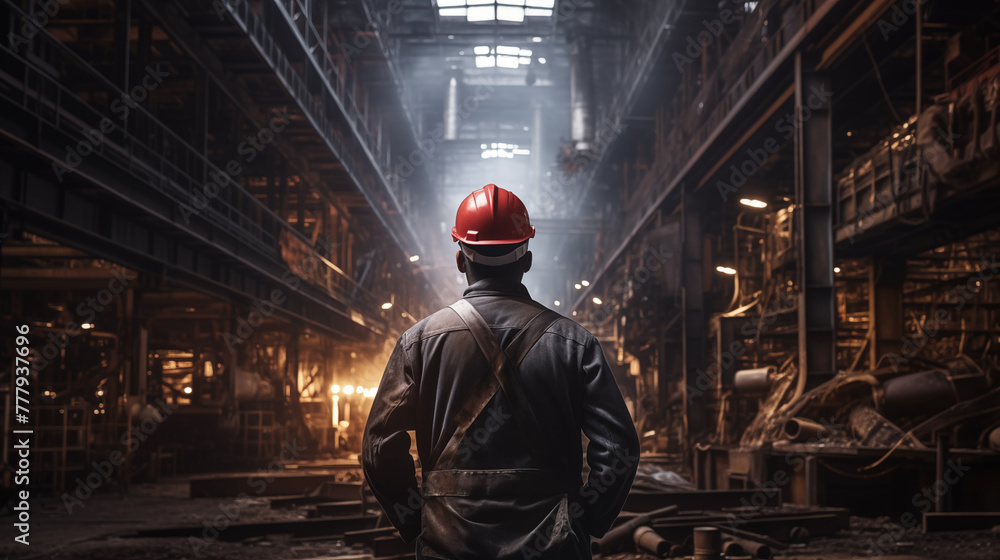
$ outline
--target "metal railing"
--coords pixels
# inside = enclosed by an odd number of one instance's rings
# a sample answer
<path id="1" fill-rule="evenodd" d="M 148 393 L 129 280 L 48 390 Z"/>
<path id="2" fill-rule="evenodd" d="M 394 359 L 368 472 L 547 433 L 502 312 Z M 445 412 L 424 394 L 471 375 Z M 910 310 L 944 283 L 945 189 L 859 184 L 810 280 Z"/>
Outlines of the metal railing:
<path id="1" fill-rule="evenodd" d="M 194 235 L 200 234 L 179 220 L 185 207 L 246 246 L 253 248 L 269 266 L 287 269 L 280 252 L 281 235 L 292 236 L 313 252 L 317 250 L 308 239 L 245 189 L 224 171 L 139 104 L 134 104 L 123 119 L 117 113 L 108 113 L 96 100 L 126 100 L 128 95 L 71 49 L 42 28 L 32 39 L 30 47 L 22 46 L 20 55 L 5 44 L 0 46 L 0 98 L 8 107 L 4 110 L 24 111 L 76 142 L 89 141 L 93 152 L 85 157 L 97 157 L 132 176 L 138 184 L 147 186 L 172 202 L 177 214 L 161 217 Z M 322 267 L 329 279 L 322 287 L 337 300 L 366 309 L 377 309 L 382 301 L 335 266 Z M 67 87 L 53 71 L 52 67 L 71 68 L 75 75 L 89 77 L 88 102 Z M 211 176 L 227 179 L 216 197 L 205 196 L 203 209 L 195 201 L 196 195 L 206 191 L 202 177 Z M 16 17 L 25 15 L 11 0 L 4 0 Z M 50 65 L 41 61 L 42 52 L 52 63 L 58 58 L 58 64 Z M 67 155 L 47 152 L 57 161 Z M 98 137 L 93 130 L 107 130 Z M 65 163 L 66 172 L 76 167 Z"/>
<path id="2" fill-rule="evenodd" d="M 616 247 L 625 241 L 632 228 L 650 208 L 661 193 L 663 177 L 676 177 L 728 117 L 754 83 L 764 75 L 767 68 L 775 59 L 789 39 L 794 36 L 824 0 L 802 0 L 796 7 L 796 17 L 788 21 L 771 35 L 767 43 L 758 43 L 759 49 L 746 66 L 741 77 L 734 81 L 713 106 L 703 108 L 711 111 L 699 125 L 691 126 L 679 125 L 672 129 L 665 143 L 666 148 L 655 159 L 636 190 L 635 200 L 620 222 L 620 227 L 608 238 L 613 241 L 609 246 Z M 696 97 L 686 115 L 698 115 L 694 107 L 700 100 Z M 730 52 L 723 57 L 736 55 L 741 54 Z"/>
<path id="3" fill-rule="evenodd" d="M 275 40 L 269 27 L 275 24 L 263 22 L 248 2 L 237 0 L 221 0 L 237 25 L 243 30 L 302 108 L 314 127 L 318 131 L 357 185 L 373 209 L 380 217 L 398 245 L 408 254 L 420 254 L 422 248 L 419 239 L 404 216 L 404 211 L 396 194 L 399 185 L 391 183 L 373 149 L 377 144 L 351 92 L 345 87 L 346 81 L 309 16 L 295 0 L 273 0 L 274 6 L 290 26 L 306 59 L 320 78 L 325 95 L 321 94 L 329 103 L 318 102 L 306 85 L 303 76 L 297 72 Z M 358 141 L 350 145 L 333 127 L 333 118 L 340 118 Z M 391 226 L 392 218 L 381 210 L 383 200 L 380 195 L 388 199 L 400 223 Z M 362 168 L 366 159 L 373 174 L 366 174 Z M 298 8 L 301 15 L 297 20 L 292 13 Z M 328 112 L 327 106 L 335 106 L 338 111 Z M 385 188 L 379 189 L 377 181 Z"/>

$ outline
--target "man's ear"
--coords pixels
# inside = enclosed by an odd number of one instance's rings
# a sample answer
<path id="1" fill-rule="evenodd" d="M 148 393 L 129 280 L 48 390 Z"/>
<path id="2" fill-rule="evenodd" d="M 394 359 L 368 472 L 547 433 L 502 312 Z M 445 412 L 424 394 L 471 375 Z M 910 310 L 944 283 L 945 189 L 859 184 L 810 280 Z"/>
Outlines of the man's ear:
<path id="1" fill-rule="evenodd" d="M 463 274 L 465 274 L 467 270 L 466 261 L 461 251 L 456 251 L 456 264 L 459 271 Z"/>
<path id="2" fill-rule="evenodd" d="M 532 254 L 529 250 L 522 258 L 523 263 L 522 272 L 527 273 L 530 269 L 532 265 Z"/>

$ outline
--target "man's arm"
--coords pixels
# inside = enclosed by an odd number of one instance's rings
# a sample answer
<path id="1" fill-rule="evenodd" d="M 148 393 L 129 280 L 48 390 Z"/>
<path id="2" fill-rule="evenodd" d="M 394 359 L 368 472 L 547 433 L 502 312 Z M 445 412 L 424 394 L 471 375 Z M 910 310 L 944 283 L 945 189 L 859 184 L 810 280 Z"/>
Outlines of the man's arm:
<path id="1" fill-rule="evenodd" d="M 598 342 L 592 338 L 584 350 L 582 377 L 583 385 L 581 412 L 581 428 L 590 441 L 587 450 L 587 462 L 590 469 L 587 482 L 580 491 L 581 503 L 585 511 L 584 526 L 593 537 L 602 537 L 609 529 L 623 507 L 637 470 L 639 458 L 639 440 L 620 390 Z"/>
<path id="2" fill-rule="evenodd" d="M 404 541 L 412 542 L 421 533 L 421 499 L 416 480 L 414 462 L 409 452 L 411 439 L 406 431 L 416 429 L 417 390 L 413 377 L 413 373 L 401 341 L 399 341 L 389 359 L 369 415 L 363 438 L 361 459 L 365 477 L 374 495 L 392 524 L 399 532 Z"/>

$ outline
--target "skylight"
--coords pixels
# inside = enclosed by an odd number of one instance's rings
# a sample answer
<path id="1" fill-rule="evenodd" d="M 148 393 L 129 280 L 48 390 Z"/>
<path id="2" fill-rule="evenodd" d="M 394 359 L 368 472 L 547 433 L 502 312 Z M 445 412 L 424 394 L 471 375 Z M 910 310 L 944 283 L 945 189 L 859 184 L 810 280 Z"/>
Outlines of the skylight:
<path id="1" fill-rule="evenodd" d="M 520 148 L 515 144 L 510 144 L 502 143 L 481 144 L 482 154 L 482 159 L 501 158 L 513 159 L 516 156 L 526 156 L 530 155 L 530 150 Z"/>
<path id="2" fill-rule="evenodd" d="M 486 22 L 497 21 L 521 23 L 527 18 L 546 17 L 552 17 L 554 9 L 554 0 L 436 0 L 439 16 L 445 18 L 458 18 L 463 17 L 469 22 Z"/>
<path id="3" fill-rule="evenodd" d="M 476 66 L 479 68 L 488 68 L 495 67 L 516 69 L 521 65 L 529 65 L 531 62 L 532 50 L 513 46 L 498 45 L 494 48 L 487 46 L 478 46 L 474 47 Z"/>

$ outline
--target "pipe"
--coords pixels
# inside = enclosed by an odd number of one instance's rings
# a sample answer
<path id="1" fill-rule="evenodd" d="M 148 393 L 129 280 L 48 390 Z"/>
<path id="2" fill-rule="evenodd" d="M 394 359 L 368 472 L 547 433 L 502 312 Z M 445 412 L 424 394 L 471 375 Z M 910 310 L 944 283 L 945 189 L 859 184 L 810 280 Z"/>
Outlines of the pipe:
<path id="1" fill-rule="evenodd" d="M 936 456 L 936 481 L 946 481 L 945 475 L 948 468 L 948 461 L 950 438 L 948 433 L 939 433 L 937 437 Z M 943 492 L 935 492 L 935 512 L 946 512 L 948 509 L 948 501 L 947 503 L 948 491 Z"/>
<path id="2" fill-rule="evenodd" d="M 592 63 L 589 44 L 585 38 L 579 38 L 572 43 L 570 61 L 571 119 L 571 139 L 574 143 L 576 151 L 586 151 L 591 149 L 591 144 L 594 138 L 594 125 L 592 91 Z"/>
<path id="3" fill-rule="evenodd" d="M 1000 451 L 1000 427 L 995 427 L 990 433 L 988 437 L 988 444 L 989 448 L 996 451 Z"/>
<path id="4" fill-rule="evenodd" d="M 668 554 L 672 545 L 658 534 L 649 526 L 641 526 L 633 532 L 633 540 L 638 550 L 647 552 L 662 557 Z"/>
<path id="5" fill-rule="evenodd" d="M 543 136 L 544 107 L 541 102 L 536 101 L 533 108 L 534 110 L 533 118 L 531 150 L 531 179 L 536 188 L 541 189 L 543 170 L 542 150 Z"/>
<path id="6" fill-rule="evenodd" d="M 728 541 L 741 547 L 741 553 L 755 558 L 764 559 L 768 559 L 772 557 L 772 552 L 770 547 L 763 543 L 753 541 L 737 537 L 730 537 Z"/>
<path id="7" fill-rule="evenodd" d="M 742 394 L 754 394 L 765 393 L 769 389 L 771 380 L 777 371 L 773 365 L 760 368 L 740 370 L 735 373 L 734 380 L 735 392 Z"/>
<path id="8" fill-rule="evenodd" d="M 792 418 L 785 423 L 784 430 L 784 436 L 789 440 L 793 442 L 800 442 L 827 437 L 830 435 L 830 431 L 827 427 L 808 419 L 802 418 Z"/>
<path id="9" fill-rule="evenodd" d="M 901 417 L 932 414 L 948 408 L 959 401 L 956 390 L 948 374 L 942 370 L 928 370 L 890 379 L 884 382 L 880 408 L 885 415 L 891 417 Z"/>
<path id="10" fill-rule="evenodd" d="M 462 76 L 460 72 L 455 72 L 449 78 L 445 99 L 444 118 L 444 141 L 458 140 L 460 124 L 459 109 L 460 104 L 459 97 L 459 90 L 461 86 Z"/>
<path id="11" fill-rule="evenodd" d="M 714 527 L 696 527 L 693 532 L 694 552 L 694 560 L 717 560 L 721 553 L 721 535 L 718 529 Z"/>
<path id="12" fill-rule="evenodd" d="M 662 508 L 638 515 L 611 529 L 602 538 L 594 540 L 591 546 L 593 552 L 617 552 L 629 549 L 634 543 L 634 535 L 637 529 L 650 524 L 653 519 L 676 511 L 679 507 L 675 505 Z"/>
<path id="13" fill-rule="evenodd" d="M 788 548 L 787 544 L 768 536 L 753 532 L 739 529 L 723 524 L 713 524 L 717 529 L 726 534 L 748 541 L 757 543 L 766 544 L 771 549 L 779 549 L 783 550 Z"/>
<path id="14" fill-rule="evenodd" d="M 726 558 L 743 556 L 745 553 L 743 547 L 739 544 L 730 539 L 722 540 L 722 550 L 723 554 Z"/>

